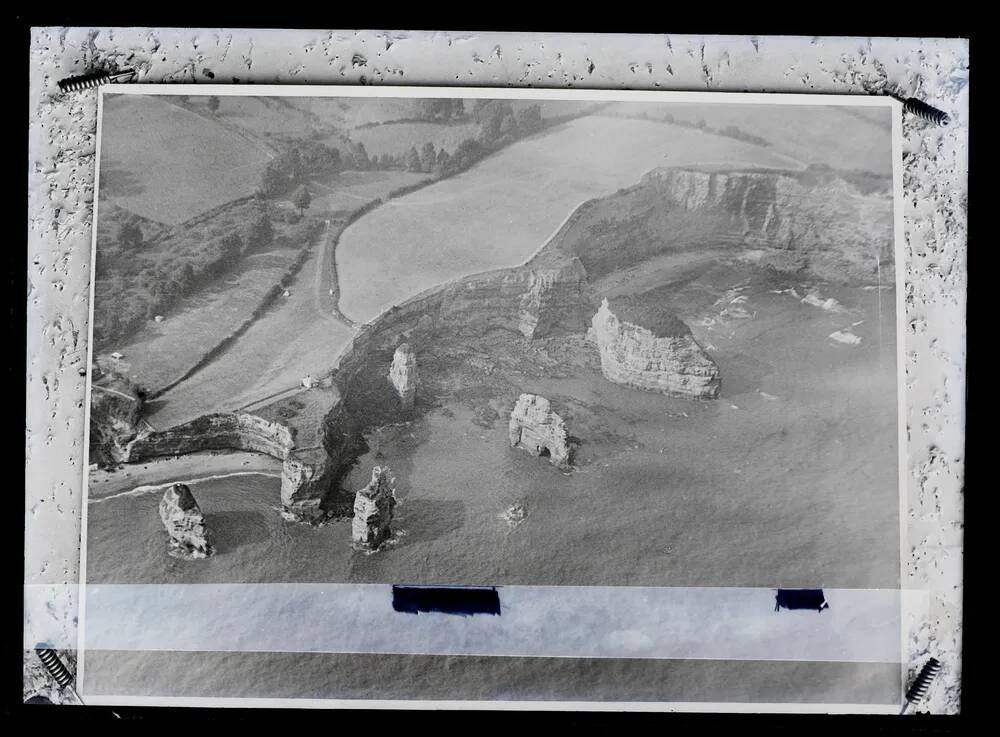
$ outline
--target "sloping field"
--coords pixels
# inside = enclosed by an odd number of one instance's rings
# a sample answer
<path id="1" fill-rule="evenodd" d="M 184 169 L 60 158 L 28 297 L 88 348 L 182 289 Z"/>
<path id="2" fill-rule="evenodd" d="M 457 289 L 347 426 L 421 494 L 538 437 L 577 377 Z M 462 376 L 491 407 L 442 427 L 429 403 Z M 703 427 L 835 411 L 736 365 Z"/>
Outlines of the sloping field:
<path id="1" fill-rule="evenodd" d="M 104 108 L 100 178 L 102 203 L 109 201 L 150 219 L 173 225 L 232 200 L 252 194 L 258 184 L 258 175 L 270 157 L 266 151 L 237 133 L 157 96 L 123 95 L 106 97 Z"/>
<path id="2" fill-rule="evenodd" d="M 891 145 L 891 117 L 889 108 L 833 106 L 776 106 L 745 104 L 713 105 L 686 103 L 666 103 L 658 104 L 621 102 L 608 108 L 609 112 L 634 115 L 645 111 L 651 118 L 671 115 L 677 121 L 692 125 L 703 119 L 712 128 L 719 129 L 734 126 L 744 133 L 762 137 L 772 144 L 769 148 L 808 163 L 826 164 L 841 169 L 863 169 L 886 175 L 892 174 Z"/>
<path id="3" fill-rule="evenodd" d="M 723 159 L 740 165 L 787 169 L 799 163 L 763 147 L 684 128 L 648 121 L 592 116 L 580 118 L 511 145 L 464 173 L 432 185 L 380 207 L 350 226 L 343 234 L 336 254 L 341 283 L 341 310 L 356 322 L 368 321 L 384 309 L 438 283 L 469 274 L 522 262 L 535 252 L 581 202 L 636 183 L 645 171 L 658 166 L 699 164 Z"/>
<path id="4" fill-rule="evenodd" d="M 183 300 L 182 309 L 172 310 L 160 324 L 150 320 L 128 342 L 112 347 L 125 355 L 130 378 L 149 390 L 154 391 L 170 383 L 191 367 L 226 335 L 236 330 L 253 312 L 290 266 L 300 251 L 296 248 L 277 248 L 268 252 L 251 254 L 243 258 L 238 268 L 221 279 Z"/>
<path id="5" fill-rule="evenodd" d="M 308 187 L 313 199 L 311 208 L 315 211 L 327 211 L 332 214 L 355 209 L 377 198 L 385 199 L 392 191 L 416 184 L 427 179 L 429 175 L 392 170 L 390 171 L 345 171 L 330 177 L 318 177 L 310 181 Z"/>
<path id="6" fill-rule="evenodd" d="M 259 134 L 303 134 L 310 122 L 311 116 L 284 98 L 221 96 L 217 115 L 240 126 Z"/>

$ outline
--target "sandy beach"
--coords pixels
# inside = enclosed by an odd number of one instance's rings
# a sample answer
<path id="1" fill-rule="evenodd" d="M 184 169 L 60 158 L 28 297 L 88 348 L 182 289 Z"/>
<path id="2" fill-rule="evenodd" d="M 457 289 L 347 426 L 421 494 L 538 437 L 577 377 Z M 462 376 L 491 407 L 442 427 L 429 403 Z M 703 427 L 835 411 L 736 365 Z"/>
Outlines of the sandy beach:
<path id="1" fill-rule="evenodd" d="M 88 483 L 88 501 L 95 501 L 144 486 L 156 486 L 179 482 L 183 483 L 244 473 L 280 475 L 282 464 L 279 460 L 263 454 L 240 452 L 217 452 L 213 451 L 177 457 L 170 457 L 125 467 L 112 472 L 95 469 L 90 471 Z"/>

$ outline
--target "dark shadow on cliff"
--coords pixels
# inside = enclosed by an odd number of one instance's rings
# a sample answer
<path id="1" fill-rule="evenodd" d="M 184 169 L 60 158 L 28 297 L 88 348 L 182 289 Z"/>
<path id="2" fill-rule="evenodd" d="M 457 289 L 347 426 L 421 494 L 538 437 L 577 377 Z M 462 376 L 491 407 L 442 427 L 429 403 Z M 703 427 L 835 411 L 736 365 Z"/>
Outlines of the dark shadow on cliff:
<path id="1" fill-rule="evenodd" d="M 267 518 L 262 512 L 240 511 L 227 511 L 205 514 L 206 525 L 209 530 L 210 538 L 215 546 L 217 555 L 233 552 L 243 546 L 256 543 L 267 542 L 270 537 L 268 530 Z"/>
<path id="2" fill-rule="evenodd" d="M 152 399 L 144 402 L 142 410 L 144 418 L 148 418 L 153 416 L 167 405 L 167 401 L 162 399 Z M 156 429 L 168 429 L 164 427 L 159 427 Z"/>

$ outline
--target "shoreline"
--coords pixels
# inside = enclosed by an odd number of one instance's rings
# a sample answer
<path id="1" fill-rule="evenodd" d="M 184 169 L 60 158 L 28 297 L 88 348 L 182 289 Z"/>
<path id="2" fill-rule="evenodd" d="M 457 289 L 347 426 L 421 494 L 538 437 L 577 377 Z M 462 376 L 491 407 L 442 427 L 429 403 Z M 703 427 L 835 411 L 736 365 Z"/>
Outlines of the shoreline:
<path id="1" fill-rule="evenodd" d="M 88 503 L 143 489 L 151 491 L 175 483 L 189 483 L 227 476 L 255 474 L 281 477 L 282 462 L 269 456 L 257 453 L 215 451 L 172 457 L 167 457 L 125 467 L 113 472 L 99 470 L 89 471 L 87 479 L 86 499 Z"/>

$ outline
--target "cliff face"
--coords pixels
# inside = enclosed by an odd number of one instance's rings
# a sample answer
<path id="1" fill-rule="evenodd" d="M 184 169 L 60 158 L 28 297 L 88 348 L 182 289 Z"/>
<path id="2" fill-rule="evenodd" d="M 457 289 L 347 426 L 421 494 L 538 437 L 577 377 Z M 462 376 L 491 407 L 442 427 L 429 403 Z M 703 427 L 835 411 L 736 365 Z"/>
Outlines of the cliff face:
<path id="1" fill-rule="evenodd" d="M 716 172 L 662 167 L 649 172 L 638 185 L 586 204 L 546 250 L 579 257 L 592 278 L 667 252 L 695 248 L 737 248 L 762 250 L 762 262 L 787 271 L 807 270 L 822 278 L 851 283 L 873 283 L 879 261 L 883 279 L 893 279 L 893 222 L 890 180 L 837 173 L 818 166 L 799 172 L 746 171 Z"/>
<path id="2" fill-rule="evenodd" d="M 159 514 L 168 534 L 168 555 L 182 559 L 202 559 L 212 556 L 214 552 L 202 512 L 188 486 L 177 483 L 167 489 L 159 505 Z"/>
<path id="3" fill-rule="evenodd" d="M 352 525 L 352 540 L 357 547 L 367 550 L 375 550 L 391 537 L 391 524 L 396 501 L 389 469 L 385 467 L 374 467 L 369 485 L 356 492 Z"/>
<path id="4" fill-rule="evenodd" d="M 551 462 L 561 468 L 569 468 L 571 456 L 565 422 L 552 408 L 548 399 L 537 395 L 525 393 L 520 396 L 511 413 L 509 424 L 509 440 L 511 447 L 524 449 L 536 456 L 548 455 Z"/>
<path id="5" fill-rule="evenodd" d="M 112 466 L 127 459 L 127 445 L 135 436 L 139 430 L 143 402 L 135 386 L 124 380 L 112 380 L 104 379 L 100 384 L 95 381 L 92 385 L 89 442 L 91 463 L 96 463 L 102 466 Z"/>
<path id="6" fill-rule="evenodd" d="M 610 381 L 637 389 L 700 398 L 716 398 L 720 392 L 721 382 L 719 368 L 698 344 L 683 323 L 675 318 L 666 326 L 656 326 L 652 329 L 621 320 L 614 314 L 606 298 L 592 320 L 591 336 L 596 343 L 600 353 L 602 372 Z"/>
<path id="7" fill-rule="evenodd" d="M 134 463 L 155 457 L 177 455 L 209 450 L 240 450 L 264 453 L 282 461 L 295 444 L 290 429 L 278 423 L 271 422 L 250 414 L 210 414 L 166 430 L 153 432 L 132 442 L 128 449 L 127 462 Z"/>
<path id="8" fill-rule="evenodd" d="M 403 343 L 396 350 L 394 354 L 388 377 L 400 399 L 402 411 L 408 411 L 413 408 L 417 384 L 417 376 L 416 357 L 414 352 L 408 343 Z"/>

